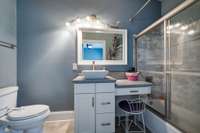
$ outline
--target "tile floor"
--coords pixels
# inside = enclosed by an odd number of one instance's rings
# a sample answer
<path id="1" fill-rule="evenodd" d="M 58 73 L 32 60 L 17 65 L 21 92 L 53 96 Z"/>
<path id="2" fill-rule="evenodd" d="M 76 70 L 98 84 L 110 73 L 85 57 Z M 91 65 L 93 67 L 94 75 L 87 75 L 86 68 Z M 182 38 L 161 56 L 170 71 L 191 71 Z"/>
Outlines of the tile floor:
<path id="1" fill-rule="evenodd" d="M 74 121 L 72 118 L 71 120 L 67 120 L 53 121 L 46 122 L 44 125 L 44 133 L 74 133 Z M 124 130 L 120 127 L 116 127 L 116 133 L 124 133 Z M 151 133 L 148 131 L 147 129 L 147 133 Z"/>
<path id="2" fill-rule="evenodd" d="M 44 133 L 74 133 L 74 121 L 72 118 L 71 120 L 67 120 L 53 121 L 46 122 L 44 125 Z"/>

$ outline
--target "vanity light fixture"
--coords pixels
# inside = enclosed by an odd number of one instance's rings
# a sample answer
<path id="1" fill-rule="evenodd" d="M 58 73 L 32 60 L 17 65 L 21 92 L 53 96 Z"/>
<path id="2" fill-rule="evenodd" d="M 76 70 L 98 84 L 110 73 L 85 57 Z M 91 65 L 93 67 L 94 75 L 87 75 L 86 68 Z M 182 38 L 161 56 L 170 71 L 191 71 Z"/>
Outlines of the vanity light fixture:
<path id="1" fill-rule="evenodd" d="M 110 27 L 114 28 L 112 27 L 118 28 L 120 24 L 120 21 L 116 21 L 114 25 L 111 25 L 103 23 L 100 19 L 99 20 L 95 14 L 92 14 L 92 15 L 81 17 L 76 17 L 76 18 L 66 22 L 66 24 L 65 22 L 66 27 L 70 27 L 72 26 L 76 28 L 80 28 L 78 27 L 85 28 L 98 28 L 96 29 L 100 28 L 98 29 Z"/>
<path id="2" fill-rule="evenodd" d="M 97 21 L 97 16 L 94 14 L 91 15 L 86 17 L 86 20 L 91 21 Z M 98 19 L 98 21 L 99 21 L 99 20 Z"/>
<path id="3" fill-rule="evenodd" d="M 86 19 L 87 21 L 91 21 L 91 20 L 90 16 L 87 16 Z"/>
<path id="4" fill-rule="evenodd" d="M 101 23 L 100 20 L 96 20 L 96 23 L 99 24 Z"/>
<path id="5" fill-rule="evenodd" d="M 77 27 L 89 27 L 91 25 L 95 25 L 93 24 L 100 25 L 105 25 L 99 20 L 98 20 L 95 14 L 92 14 L 92 15 L 84 17 L 76 17 L 76 18 L 69 21 L 64 24 L 68 27 L 73 25 Z"/>
<path id="6" fill-rule="evenodd" d="M 76 21 L 78 23 L 80 23 L 81 19 L 79 18 L 77 18 Z"/>

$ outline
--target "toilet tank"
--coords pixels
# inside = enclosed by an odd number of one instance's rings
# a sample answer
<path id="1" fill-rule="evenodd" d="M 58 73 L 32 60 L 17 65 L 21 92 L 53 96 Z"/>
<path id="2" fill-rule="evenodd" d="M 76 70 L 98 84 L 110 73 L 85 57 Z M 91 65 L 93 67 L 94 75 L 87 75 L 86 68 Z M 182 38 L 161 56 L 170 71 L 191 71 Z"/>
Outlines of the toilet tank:
<path id="1" fill-rule="evenodd" d="M 10 109 L 16 107 L 17 99 L 17 95 L 18 87 L 16 86 L 12 86 L 14 87 L 10 87 L 0 88 L 0 116 L 4 115 L 6 113 L 7 109 Z"/>

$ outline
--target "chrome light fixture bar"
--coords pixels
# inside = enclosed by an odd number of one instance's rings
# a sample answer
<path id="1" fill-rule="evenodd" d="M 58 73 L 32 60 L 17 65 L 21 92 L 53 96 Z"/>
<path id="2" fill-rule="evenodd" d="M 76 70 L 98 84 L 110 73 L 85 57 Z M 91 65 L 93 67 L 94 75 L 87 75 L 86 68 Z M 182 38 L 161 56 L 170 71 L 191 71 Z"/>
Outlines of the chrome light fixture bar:
<path id="1" fill-rule="evenodd" d="M 0 41 L 0 46 L 8 48 L 14 49 L 16 46 L 17 45 L 9 43 L 2 41 Z"/>

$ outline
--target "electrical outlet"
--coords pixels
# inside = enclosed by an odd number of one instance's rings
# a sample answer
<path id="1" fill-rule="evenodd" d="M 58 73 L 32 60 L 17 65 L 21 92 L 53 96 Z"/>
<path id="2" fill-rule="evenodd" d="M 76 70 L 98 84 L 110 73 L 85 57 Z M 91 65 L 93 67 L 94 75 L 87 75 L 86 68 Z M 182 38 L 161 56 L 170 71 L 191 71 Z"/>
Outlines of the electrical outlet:
<path id="1" fill-rule="evenodd" d="M 77 63 L 72 63 L 72 70 L 78 70 L 78 66 Z"/>

